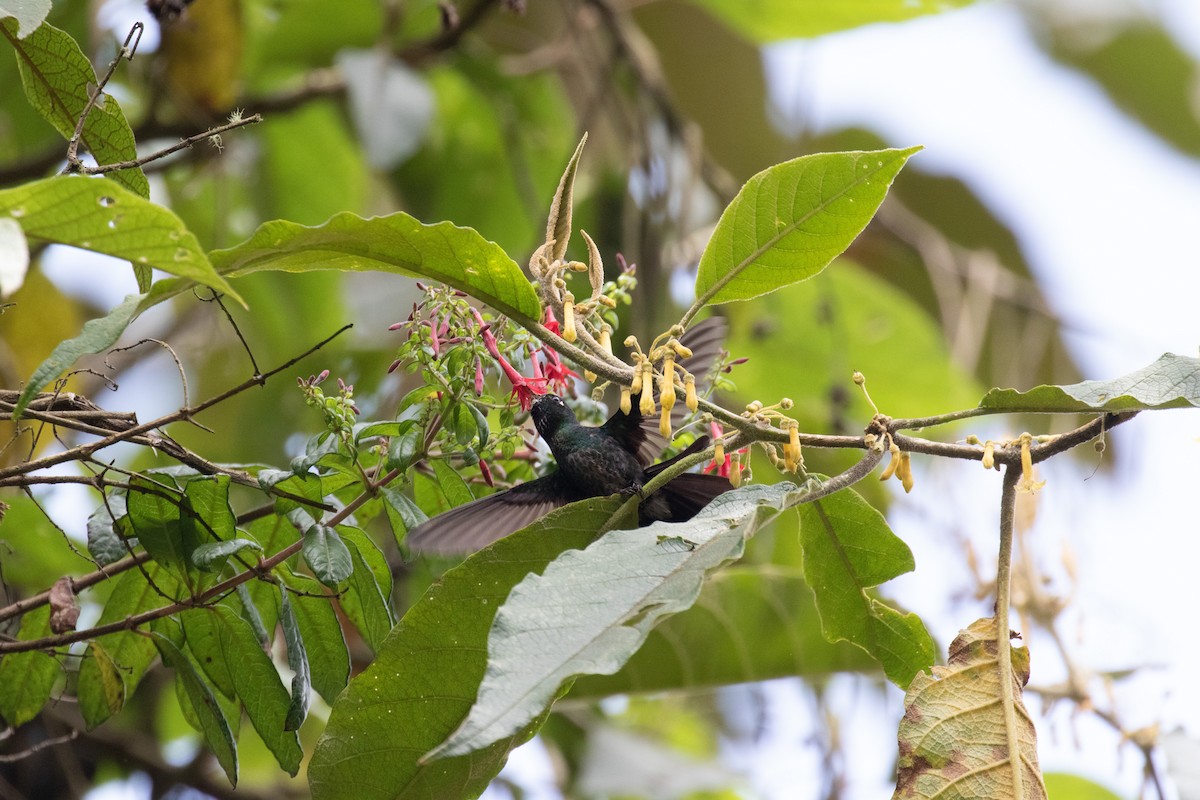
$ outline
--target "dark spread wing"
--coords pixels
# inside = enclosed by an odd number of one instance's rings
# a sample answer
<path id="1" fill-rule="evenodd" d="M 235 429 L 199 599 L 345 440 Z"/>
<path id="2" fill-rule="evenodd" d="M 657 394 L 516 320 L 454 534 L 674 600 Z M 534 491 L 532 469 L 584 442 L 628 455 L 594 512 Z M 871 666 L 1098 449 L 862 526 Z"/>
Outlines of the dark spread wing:
<path id="1" fill-rule="evenodd" d="M 629 415 L 618 410 L 602 427 L 637 457 L 643 466 L 650 465 L 660 456 L 667 445 L 667 441 L 659 431 L 658 417 L 642 418 L 635 398 Z M 679 365 L 696 376 L 698 382 L 703 383 L 716 363 L 721 353 L 728 326 L 723 317 L 711 317 L 698 323 L 685 332 L 681 340 L 692 352 L 691 358 L 679 360 Z M 672 428 L 679 428 L 688 412 L 681 399 L 672 410 Z"/>
<path id="2" fill-rule="evenodd" d="M 439 554 L 463 554 L 473 552 L 532 523 L 553 510 L 567 503 L 569 498 L 559 489 L 557 474 L 551 474 L 464 504 L 439 515 L 412 529 L 406 537 L 406 544 L 414 550 Z"/>
<path id="3" fill-rule="evenodd" d="M 675 478 L 658 492 L 668 501 L 670 509 L 670 520 L 677 522 L 689 520 L 716 497 L 734 488 L 727 479 L 716 475 L 685 473 Z"/>

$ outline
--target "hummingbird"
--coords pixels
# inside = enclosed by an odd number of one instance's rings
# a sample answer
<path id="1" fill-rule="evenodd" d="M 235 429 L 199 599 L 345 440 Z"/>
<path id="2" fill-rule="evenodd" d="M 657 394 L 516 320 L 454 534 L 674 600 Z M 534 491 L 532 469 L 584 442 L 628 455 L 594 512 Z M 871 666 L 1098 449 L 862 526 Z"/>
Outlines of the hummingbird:
<path id="1" fill-rule="evenodd" d="M 546 475 L 456 507 L 411 529 L 406 543 L 415 550 L 443 554 L 471 553 L 536 521 L 554 509 L 579 500 L 615 494 L 638 494 L 649 480 L 678 461 L 709 446 L 708 436 L 700 437 L 682 452 L 666 462 L 653 464 L 665 445 L 656 420 L 643 418 L 635 402 L 628 414 L 619 410 L 600 426 L 583 425 L 559 395 L 546 394 L 536 398 L 529 412 L 537 430 L 555 458 L 556 469 Z M 639 526 L 657 521 L 684 522 L 732 486 L 726 478 L 715 475 L 683 473 L 643 500 L 639 506 Z M 718 355 L 725 328 L 721 318 L 710 318 L 690 329 L 682 340 L 694 354 L 679 363 L 691 372 L 703 378 Z"/>

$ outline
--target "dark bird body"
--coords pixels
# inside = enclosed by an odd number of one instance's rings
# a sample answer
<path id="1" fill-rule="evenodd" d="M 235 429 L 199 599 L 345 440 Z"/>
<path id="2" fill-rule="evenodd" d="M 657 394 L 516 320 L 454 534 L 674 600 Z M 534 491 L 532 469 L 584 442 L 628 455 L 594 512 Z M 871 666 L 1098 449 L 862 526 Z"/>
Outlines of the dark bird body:
<path id="1" fill-rule="evenodd" d="M 677 457 L 659 464 L 650 464 L 665 444 L 657 432 L 657 420 L 644 421 L 635 405 L 629 415 L 619 411 L 599 427 L 582 425 L 560 397 L 546 394 L 535 401 L 530 412 L 537 430 L 555 457 L 557 469 L 550 474 L 452 509 L 410 530 L 406 541 L 413 549 L 438 553 L 469 553 L 530 524 L 559 506 L 587 498 L 637 492 L 653 477 L 682 458 L 706 447 L 709 439 L 703 436 Z M 641 501 L 638 520 L 642 526 L 655 521 L 686 521 L 718 495 L 732 488 L 728 480 L 719 476 L 685 473 Z M 724 327 L 718 322 L 697 327 L 691 339 L 714 339 L 718 351 Z M 693 369 L 701 378 L 716 354 L 706 344 L 704 351 L 694 346 Z"/>

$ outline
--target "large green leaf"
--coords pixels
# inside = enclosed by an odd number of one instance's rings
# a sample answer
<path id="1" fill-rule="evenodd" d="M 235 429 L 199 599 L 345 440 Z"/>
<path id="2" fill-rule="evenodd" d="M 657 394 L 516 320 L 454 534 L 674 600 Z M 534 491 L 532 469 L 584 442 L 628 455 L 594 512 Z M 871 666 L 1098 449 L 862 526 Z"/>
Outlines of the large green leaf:
<path id="1" fill-rule="evenodd" d="M 971 4 L 972 0 L 839 0 L 835 2 L 798 2 L 794 0 L 691 0 L 717 16 L 751 40 L 762 43 L 785 39 L 811 37 L 879 22 L 896 22 Z"/>
<path id="2" fill-rule="evenodd" d="M 61 667 L 57 659 L 45 653 L 34 651 L 6 654 L 0 661 L 0 715 L 8 726 L 15 728 L 34 718 L 49 699 L 53 687 L 61 672 Z M 50 635 L 49 623 L 50 609 L 48 605 L 26 613 L 22 619 L 18 636 L 19 640 L 31 640 Z"/>
<path id="3" fill-rule="evenodd" d="M 916 674 L 932 665 L 935 655 L 934 643 L 916 613 L 903 614 L 870 595 L 869 589 L 914 569 L 915 563 L 909 547 L 891 532 L 882 515 L 852 490 L 847 489 L 800 507 L 801 526 L 800 530 L 805 578 L 813 590 L 826 637 L 833 641 L 844 639 L 866 650 L 882 665 L 887 677 L 902 688 L 907 687 Z"/>
<path id="4" fill-rule="evenodd" d="M 374 270 L 436 280 L 467 292 L 501 312 L 521 321 L 537 321 L 541 315 L 540 302 L 521 268 L 496 245 L 469 228 L 460 228 L 448 222 L 426 225 L 403 212 L 369 219 L 342 212 L 320 226 L 308 227 L 280 220 L 265 223 L 246 241 L 230 249 L 213 251 L 209 257 L 223 277 L 234 278 L 268 270 L 299 272 L 319 270 L 365 271 Z M 187 287 L 175 282 L 168 289 L 176 292 Z"/>
<path id="5" fill-rule="evenodd" d="M 64 244 L 124 259 L 174 275 L 228 294 L 241 302 L 240 298 L 215 271 L 193 235 L 173 212 L 109 181 L 79 176 L 55 176 L 0 191 L 0 213 L 16 218 L 29 239 Z"/>
<path id="6" fill-rule="evenodd" d="M 596 499 L 566 507 L 480 552 L 447 573 L 408 612 L 383 643 L 373 663 L 353 680 L 334 703 L 326 729 L 314 752 L 308 771 L 313 796 L 319 800 L 355 796 L 358 800 L 474 796 L 483 791 L 490 779 L 501 769 L 510 750 L 533 735 L 533 726 L 480 752 L 427 764 L 419 763 L 420 756 L 442 742 L 465 718 L 485 672 L 487 635 L 495 612 L 515 585 L 531 572 L 539 572 L 566 549 L 586 546 L 598 528 L 620 505 L 619 499 Z"/>
<path id="7" fill-rule="evenodd" d="M 75 40 L 65 32 L 45 23 L 23 39 L 18 37 L 16 21 L 3 19 L 0 23 L 0 33 L 14 46 L 25 92 L 30 104 L 67 140 L 73 136 L 80 116 L 97 82 L 95 71 Z M 81 142 L 101 166 L 137 159 L 135 137 L 118 103 L 112 96 L 105 94 L 94 106 L 84 123 Z M 149 198 L 149 183 L 139 166 L 107 173 L 111 179 L 143 198 Z"/>
<path id="8" fill-rule="evenodd" d="M 1200 358 L 1167 353 L 1148 366 L 1118 378 L 1104 381 L 1088 381 L 1066 386 L 1043 385 L 1025 392 L 1009 389 L 994 389 L 988 392 L 979 404 L 981 408 L 1019 412 L 1116 412 L 1200 406 Z"/>
<path id="9" fill-rule="evenodd" d="M 752 298 L 811 277 L 821 271 L 854 240 L 872 218 L 897 173 L 920 147 L 904 149 L 820 154 L 801 157 L 766 169 L 749 179 L 723 213 L 701 258 L 695 283 L 699 304 L 716 304 Z"/>
<path id="10" fill-rule="evenodd" d="M 337 530 L 349 551 L 353 567 L 339 601 L 343 609 L 373 651 L 377 651 L 395 623 L 390 604 L 392 582 L 391 571 L 383 554 L 366 533 L 360 529 L 349 526 L 339 526 Z"/>
<path id="11" fill-rule="evenodd" d="M 633 655 L 663 616 L 688 609 L 697 599 L 706 574 L 741 557 L 746 540 L 797 492 L 792 483 L 772 486 L 753 486 L 718 497 L 691 521 L 676 524 L 658 523 L 643 529 L 611 531 L 582 551 L 563 554 L 541 574 L 533 574 L 517 585 L 495 617 L 488 639 L 489 666 L 477 700 L 463 725 L 427 758 L 461 755 L 483 748 L 514 733 L 544 711 L 567 679 L 580 674 L 613 674 Z"/>
<path id="12" fill-rule="evenodd" d="M 189 647 L 219 688 L 226 682 L 243 705 L 254 728 L 285 771 L 292 775 L 297 774 L 303 754 L 295 731 L 285 729 L 292 700 L 270 658 L 263 650 L 250 625 L 229 606 L 218 604 L 210 607 L 191 610 L 183 613 Z"/>
<path id="13" fill-rule="evenodd" d="M 295 591 L 289 602 L 304 644 L 313 687 L 331 705 L 348 682 L 350 670 L 350 660 L 342 629 L 331 601 L 322 596 L 327 592 L 316 580 L 293 573 L 285 567 L 280 575 L 288 591 Z"/>
<path id="14" fill-rule="evenodd" d="M 77 690 L 80 710 L 89 729 L 97 726 L 119 711 L 128 697 L 132 695 L 155 655 L 155 646 L 149 638 L 135 631 L 120 631 L 99 637 L 94 642 L 102 647 L 106 657 L 111 662 L 122 685 L 118 694 L 111 684 L 106 665 L 97 660 L 93 652 L 80 663 Z M 114 587 L 96 624 L 102 625 L 124 619 L 140 612 L 165 605 L 178 589 L 177 582 L 166 570 L 155 564 L 149 564 L 142 570 L 129 570 L 116 579 Z"/>
<path id="15" fill-rule="evenodd" d="M 812 593 L 799 568 L 769 564 L 749 566 L 742 563 L 719 571 L 707 580 L 696 603 L 688 610 L 666 620 L 651 632 L 645 643 L 621 670 L 612 675 L 592 675 L 579 678 L 570 689 L 571 698 L 597 698 L 614 694 L 703 688 L 792 676 L 818 677 L 845 671 L 876 671 L 879 664 L 862 650 L 845 643 L 829 643 L 822 634 Z"/>
<path id="16" fill-rule="evenodd" d="M 177 679 L 184 690 L 180 704 L 186 702 L 204 737 L 206 743 L 223 769 L 230 783 L 236 786 L 238 777 L 237 745 L 228 721 L 212 689 L 203 679 L 196 666 L 180 648 L 166 636 L 157 632 L 151 632 L 151 636 L 162 657 L 164 664 L 175 670 Z"/>
<path id="17" fill-rule="evenodd" d="M 185 498 L 149 481 L 139 479 L 134 482 L 138 488 L 130 493 L 127 499 L 128 518 L 140 543 L 154 559 L 190 587 L 198 586 L 196 570 L 191 561 L 191 554 L 204 540 L 201 536 L 190 513 L 183 511 L 189 507 Z"/>

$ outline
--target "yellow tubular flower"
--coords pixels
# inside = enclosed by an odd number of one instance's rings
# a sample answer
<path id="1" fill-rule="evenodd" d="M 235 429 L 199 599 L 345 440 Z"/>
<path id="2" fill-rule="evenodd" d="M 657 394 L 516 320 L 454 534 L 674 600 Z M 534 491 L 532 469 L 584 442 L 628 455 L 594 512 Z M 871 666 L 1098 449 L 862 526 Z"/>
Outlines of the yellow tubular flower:
<path id="1" fill-rule="evenodd" d="M 660 379 L 659 386 L 660 394 L 664 395 L 669 391 L 673 396 L 674 392 L 674 381 L 675 369 L 674 354 L 668 350 L 663 359 L 662 375 Z"/>
<path id="2" fill-rule="evenodd" d="M 602 349 L 610 355 L 613 353 L 611 342 L 611 329 L 607 324 L 603 324 L 599 334 L 598 343 Z"/>
<path id="3" fill-rule="evenodd" d="M 792 421 L 789 425 L 789 441 L 787 453 L 790 457 L 791 462 L 790 471 L 795 472 L 803 463 L 802 451 L 798 433 L 798 422 Z"/>
<path id="4" fill-rule="evenodd" d="M 620 408 L 623 413 L 628 414 L 630 413 L 632 407 L 631 402 L 631 388 L 623 385 L 620 392 Z"/>
<path id="5" fill-rule="evenodd" d="M 569 342 L 575 342 L 577 338 L 577 334 L 575 324 L 575 317 L 574 298 L 572 293 L 568 291 L 565 294 L 563 304 L 563 338 Z"/>
<path id="6" fill-rule="evenodd" d="M 643 375 L 641 361 L 635 357 L 634 370 L 634 375 L 631 383 L 630 392 L 635 395 L 640 395 L 642 388 L 642 377 Z"/>
<path id="7" fill-rule="evenodd" d="M 893 442 L 890 447 L 890 454 L 891 458 L 888 465 L 879 477 L 880 481 L 885 481 L 892 477 L 897 471 L 900 460 L 900 448 Z"/>
<path id="8" fill-rule="evenodd" d="M 640 411 L 643 416 L 650 416 L 654 414 L 656 407 L 653 396 L 653 368 L 649 360 L 643 362 L 642 378 L 641 382 Z"/>
<path id="9" fill-rule="evenodd" d="M 994 443 L 991 441 L 987 441 L 984 445 L 982 460 L 982 464 L 985 469 L 991 469 L 995 466 L 994 457 Z"/>
<path id="10" fill-rule="evenodd" d="M 731 467 L 729 481 L 734 488 L 740 487 L 742 480 L 741 463 L 739 454 L 736 452 L 731 455 Z"/>
<path id="11" fill-rule="evenodd" d="M 903 452 L 900 458 L 900 466 L 897 471 L 905 492 L 908 493 L 912 490 L 914 483 L 912 474 L 910 454 L 907 452 Z"/>
<path id="12" fill-rule="evenodd" d="M 1020 435 L 1019 439 L 1021 450 L 1022 478 L 1026 484 L 1033 484 L 1033 469 L 1031 453 L 1031 449 L 1032 435 L 1026 432 Z"/>
<path id="13" fill-rule="evenodd" d="M 662 436 L 669 440 L 672 438 L 671 415 L 670 408 L 666 402 L 666 398 L 664 395 L 661 408 L 659 429 Z"/>
<path id="14" fill-rule="evenodd" d="M 685 404 L 689 411 L 695 412 L 698 407 L 698 400 L 695 385 L 695 375 L 687 374 L 684 379 L 685 389 Z"/>
<path id="15" fill-rule="evenodd" d="M 714 451 L 713 460 L 719 467 L 724 464 L 725 455 L 725 451 L 723 439 L 717 439 L 714 446 Z"/>

